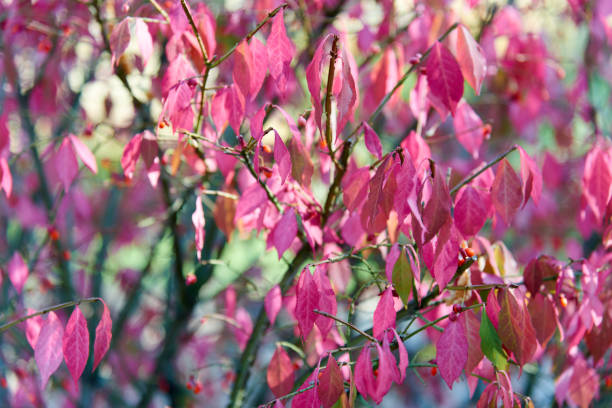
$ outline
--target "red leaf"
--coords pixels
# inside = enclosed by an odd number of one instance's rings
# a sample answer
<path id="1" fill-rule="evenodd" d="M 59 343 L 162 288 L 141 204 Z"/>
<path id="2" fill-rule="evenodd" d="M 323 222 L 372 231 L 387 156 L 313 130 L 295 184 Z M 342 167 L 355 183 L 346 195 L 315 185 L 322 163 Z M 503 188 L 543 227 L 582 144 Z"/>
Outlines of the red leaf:
<path id="1" fill-rule="evenodd" d="M 267 382 L 273 394 L 278 398 L 291 392 L 292 390 L 295 379 L 293 365 L 290 358 L 286 352 L 281 346 L 277 346 L 275 353 L 273 355 L 267 370 Z"/>
<path id="2" fill-rule="evenodd" d="M 573 373 L 569 382 L 569 397 L 573 403 L 584 408 L 590 406 L 591 401 L 598 396 L 600 385 L 600 378 L 595 369 L 588 366 L 586 361 L 582 358 L 579 358 L 574 364 Z"/>
<path id="3" fill-rule="evenodd" d="M 103 306 L 103 312 L 100 320 L 96 328 L 96 332 L 94 344 L 94 359 L 92 371 L 98 366 L 102 359 L 109 349 L 112 337 L 112 322 L 110 314 L 106 304 L 103 300 L 100 300 Z"/>
<path id="4" fill-rule="evenodd" d="M 605 213 L 606 206 L 610 198 L 612 191 L 612 170 L 610 153 L 601 149 L 599 146 L 595 146 L 588 154 L 585 161 L 583 180 L 583 184 L 584 188 L 583 192 L 588 204 L 592 210 L 597 219 L 601 219 Z"/>
<path id="5" fill-rule="evenodd" d="M 463 94 L 463 76 L 459 65 L 450 51 L 441 42 L 436 42 L 433 46 L 426 63 L 427 75 L 427 80 L 431 93 L 440 103 L 449 110 L 454 117 L 456 107 Z"/>
<path id="6" fill-rule="evenodd" d="M 289 68 L 289 65 L 295 53 L 295 47 L 291 41 L 287 36 L 284 23 L 283 12 L 282 10 L 273 18 L 271 30 L 266 43 L 268 51 L 268 60 L 270 73 L 276 84 L 280 92 L 284 93 L 286 86 L 285 70 Z"/>
<path id="7" fill-rule="evenodd" d="M 114 27 L 112 31 L 109 39 L 110 47 L 112 51 L 111 56 L 111 65 L 115 65 L 119 58 L 126 50 L 129 44 L 131 39 L 131 35 L 129 25 L 130 17 L 124 19 L 118 24 Z"/>
<path id="8" fill-rule="evenodd" d="M 280 287 L 276 285 L 272 287 L 265 297 L 264 302 L 264 306 L 271 326 L 273 326 L 276 318 L 282 306 L 282 295 Z"/>
<path id="9" fill-rule="evenodd" d="M 436 243 L 432 273 L 440 289 L 444 289 L 455 273 L 457 268 L 457 256 L 459 249 L 460 237 L 453 223 L 452 218 L 448 218 L 447 222 L 440 230 Z"/>
<path id="10" fill-rule="evenodd" d="M 267 239 L 267 247 L 269 248 L 273 245 L 277 250 L 279 258 L 280 260 L 284 252 L 288 249 L 295 238 L 296 238 L 298 229 L 295 212 L 293 208 L 287 208 L 278 222 L 270 232 Z"/>
<path id="11" fill-rule="evenodd" d="M 427 229 L 424 243 L 434 237 L 450 217 L 451 198 L 441 169 L 437 167 L 434 176 L 431 195 L 423 211 L 423 222 Z"/>
<path id="12" fill-rule="evenodd" d="M 513 352 L 518 363 L 522 366 L 530 361 L 537 348 L 536 335 L 530 317 L 524 304 L 519 303 L 512 293 L 508 289 L 500 290 L 498 295 L 500 307 L 498 333 L 502 342 L 509 350 Z"/>
<path id="13" fill-rule="evenodd" d="M 407 351 L 405 347 L 404 343 L 395 329 L 393 329 L 394 334 L 398 345 L 399 359 L 398 370 L 399 368 L 399 381 L 397 381 L 398 384 L 402 384 L 405 378 L 406 370 L 409 364 L 408 355 Z"/>
<path id="14" fill-rule="evenodd" d="M 465 367 L 466 375 L 469 376 L 478 365 L 484 356 L 481 348 L 480 325 L 480 321 L 473 310 L 467 310 L 461 314 L 460 318 L 465 327 L 466 337 L 468 344 L 468 359 Z"/>
<path id="15" fill-rule="evenodd" d="M 7 270 L 9 279 L 16 290 L 20 295 L 22 291 L 29 274 L 28 268 L 20 254 L 16 251 L 11 258 L 7 266 Z"/>
<path id="16" fill-rule="evenodd" d="M 89 354 L 89 334 L 87 326 L 87 322 L 79 307 L 75 306 L 74 310 L 66 326 L 63 339 L 63 352 L 67 367 L 76 384 L 86 365 Z"/>
<path id="17" fill-rule="evenodd" d="M 356 363 L 354 371 L 355 375 L 354 377 L 355 385 L 360 394 L 365 398 L 372 395 L 375 391 L 376 383 L 373 372 L 370 354 L 370 343 L 366 343 L 362 349 Z"/>
<path id="18" fill-rule="evenodd" d="M 376 378 L 376 386 L 372 396 L 373 401 L 377 404 L 380 404 L 392 385 L 393 381 L 399 378 L 399 374 L 394 357 L 389 348 L 388 340 L 386 337 L 383 342 L 383 348 L 377 342 L 375 345 L 378 352 L 378 375 Z"/>
<path id="19" fill-rule="evenodd" d="M 450 322 L 436 343 L 436 348 L 437 352 L 436 357 L 440 374 L 451 390 L 454 382 L 460 375 L 468 360 L 468 341 L 466 335 L 465 328 L 462 323 L 458 321 Z"/>
<path id="20" fill-rule="evenodd" d="M 318 290 L 318 304 L 317 309 L 335 316 L 337 312 L 337 305 L 335 293 L 327 276 L 323 271 L 323 267 L 319 266 L 315 270 L 313 278 Z M 317 314 L 315 319 L 315 323 L 319 329 L 323 339 L 332 328 L 335 322 L 331 318 Z"/>
<path id="21" fill-rule="evenodd" d="M 318 315 L 313 311 L 319 307 L 319 291 L 317 285 L 307 267 L 302 272 L 297 284 L 295 314 L 301 334 L 304 339 L 308 337 L 313 327 Z"/>
<path id="22" fill-rule="evenodd" d="M 69 139 L 70 139 L 78 157 L 82 160 L 84 165 L 91 170 L 92 173 L 97 174 L 97 165 L 96 160 L 93 154 L 89 148 L 73 134 L 68 135 Z"/>
<path id="23" fill-rule="evenodd" d="M 348 49 L 345 41 L 343 41 L 342 54 L 341 58 L 342 66 L 342 86 L 337 97 L 337 108 L 338 110 L 336 134 L 340 135 L 345 126 L 348 121 L 353 121 L 355 110 L 359 103 L 359 93 L 357 85 L 358 71 L 355 60 Z"/>
<path id="24" fill-rule="evenodd" d="M 343 377 L 339 367 L 334 357 L 330 353 L 327 363 L 327 365 L 320 375 L 317 391 L 320 400 L 324 408 L 330 408 L 336 403 L 344 391 Z"/>
<path id="25" fill-rule="evenodd" d="M 555 260 L 548 256 L 540 256 L 540 257 L 532 259 L 525 268 L 524 273 L 524 279 L 525 285 L 529 292 L 533 295 L 537 294 L 540 290 L 543 283 L 544 283 L 546 288 L 551 290 L 555 288 L 556 284 L 555 279 L 558 274 L 555 267 Z"/>
<path id="26" fill-rule="evenodd" d="M 322 61 L 325 55 L 325 47 L 332 34 L 328 34 L 324 39 L 320 41 L 315 52 L 312 60 L 309 64 L 306 70 L 306 76 L 308 87 L 311 97 L 311 101 L 314 111 L 314 117 L 321 134 L 322 132 L 322 125 L 321 116 L 322 118 L 321 91 L 321 69 Z"/>
<path id="27" fill-rule="evenodd" d="M 267 48 L 256 38 L 252 38 L 250 44 L 250 49 L 252 57 L 251 84 L 250 91 L 251 99 L 255 98 L 262 86 L 265 79 L 268 68 L 268 63 Z"/>
<path id="28" fill-rule="evenodd" d="M 603 313 L 602 322 L 599 326 L 593 326 L 591 330 L 586 333 L 584 338 L 587 346 L 592 355 L 596 365 L 605 355 L 612 345 L 612 319 L 610 315 L 609 309 Z M 537 323 L 534 321 L 534 325 L 537 331 Z M 534 319 L 532 314 L 532 321 Z"/>
<path id="29" fill-rule="evenodd" d="M 354 212 L 362 203 L 366 198 L 368 190 L 368 183 L 370 179 L 369 168 L 366 166 L 348 172 L 342 180 L 343 196 L 343 201 L 346 207 L 350 212 Z"/>
<path id="30" fill-rule="evenodd" d="M 520 207 L 523 201 L 523 195 L 521 181 L 507 160 L 503 158 L 497 170 L 494 182 L 491 188 L 491 197 L 494 206 L 506 224 L 510 224 L 514 216 Z"/>
<path id="31" fill-rule="evenodd" d="M 57 369 L 61 363 L 63 358 L 62 351 L 62 341 L 64 334 L 64 329 L 62 324 L 55 312 L 51 311 L 42 325 L 34 350 L 35 354 L 35 359 L 41 376 L 42 388 L 45 388 L 49 378 Z"/>
<path id="32" fill-rule="evenodd" d="M 454 208 L 454 218 L 455 224 L 460 232 L 466 237 L 476 235 L 484 225 L 486 221 L 488 212 L 484 202 L 486 201 L 483 196 L 475 189 L 469 185 L 462 189 Z"/>
<path id="33" fill-rule="evenodd" d="M 476 160 L 479 156 L 479 150 L 485 136 L 483 122 L 469 104 L 462 99 L 459 103 L 457 107 L 456 113 L 453 119 L 453 123 L 455 131 L 455 135 L 457 139 L 461 144 L 472 156 Z"/>
<path id="34" fill-rule="evenodd" d="M 291 160 L 289 152 L 285 144 L 279 134 L 275 131 L 274 158 L 275 162 L 278 167 L 282 183 L 284 183 L 291 171 Z"/>
<path id="35" fill-rule="evenodd" d="M 253 61 L 251 51 L 247 42 L 243 39 L 239 44 L 234 53 L 233 79 L 238 89 L 245 98 L 249 98 L 251 91 L 252 81 Z"/>
<path id="36" fill-rule="evenodd" d="M 536 296 L 531 299 L 528 305 L 528 310 L 535 333 L 539 343 L 545 348 L 546 344 L 554 334 L 558 325 L 558 317 L 553 303 L 549 297 L 545 296 L 541 293 L 537 293 Z"/>
<path id="37" fill-rule="evenodd" d="M 378 304 L 374 312 L 373 319 L 373 336 L 380 340 L 384 335 L 386 330 L 390 328 L 395 328 L 396 320 L 396 312 L 394 306 L 393 296 L 392 291 L 393 293 L 392 287 L 388 287 L 379 298 Z"/>
<path id="38" fill-rule="evenodd" d="M 364 136 L 365 144 L 369 152 L 375 156 L 379 159 L 382 157 L 382 146 L 379 138 L 375 131 L 373 130 L 367 122 L 363 122 L 364 132 Z"/>
<path id="39" fill-rule="evenodd" d="M 383 230 L 386 226 L 388 215 L 392 207 L 396 184 L 394 189 L 387 181 L 390 179 L 389 174 L 394 173 L 389 169 L 393 168 L 395 163 L 389 155 L 381 164 L 370 181 L 368 197 L 362 210 L 361 217 L 362 225 L 365 231 L 369 233 L 377 233 Z"/>
<path id="40" fill-rule="evenodd" d="M 130 180 L 133 176 L 137 161 L 140 155 L 142 141 L 143 139 L 143 134 L 139 133 L 132 138 L 125 147 L 121 159 L 121 163 L 125 176 Z"/>
<path id="41" fill-rule="evenodd" d="M 58 177 L 64 187 L 65 192 L 67 192 L 78 173 L 78 162 L 73 148 L 69 139 L 65 137 L 54 158 L 54 162 Z"/>
<path id="42" fill-rule="evenodd" d="M 525 151 L 521 146 L 517 146 L 521 160 L 521 176 L 524 186 L 523 191 L 524 201 L 523 205 L 525 205 L 529 197 L 531 196 L 536 206 L 539 202 L 541 194 L 543 181 L 542 180 L 542 175 L 535 162 Z"/>
<path id="43" fill-rule="evenodd" d="M 454 46 L 455 56 L 465 79 L 475 91 L 476 95 L 480 95 L 480 88 L 485 77 L 487 68 L 484 53 L 482 49 L 472 36 L 464 25 L 459 25 L 455 31 L 451 35 L 451 42 Z"/>

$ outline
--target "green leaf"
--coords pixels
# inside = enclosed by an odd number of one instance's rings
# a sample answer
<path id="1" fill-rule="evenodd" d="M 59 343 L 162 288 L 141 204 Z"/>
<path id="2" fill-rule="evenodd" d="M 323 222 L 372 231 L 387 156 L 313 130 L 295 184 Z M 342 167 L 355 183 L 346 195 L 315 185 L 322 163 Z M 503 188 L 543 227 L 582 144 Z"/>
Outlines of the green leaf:
<path id="1" fill-rule="evenodd" d="M 428 362 L 432 360 L 436 357 L 437 352 L 435 344 L 428 344 L 418 351 L 412 359 L 412 362 L 417 363 L 423 363 Z"/>
<path id="2" fill-rule="evenodd" d="M 392 276 L 392 282 L 396 291 L 404 304 L 407 305 L 413 286 L 413 272 L 410 264 L 404 253 L 404 250 L 402 250 L 394 266 Z"/>
<path id="3" fill-rule="evenodd" d="M 481 341 L 481 348 L 486 357 L 489 359 L 498 370 L 507 370 L 507 357 L 501 345 L 501 341 L 492 323 L 485 312 L 485 308 L 483 307 L 481 319 L 480 331 Z"/>

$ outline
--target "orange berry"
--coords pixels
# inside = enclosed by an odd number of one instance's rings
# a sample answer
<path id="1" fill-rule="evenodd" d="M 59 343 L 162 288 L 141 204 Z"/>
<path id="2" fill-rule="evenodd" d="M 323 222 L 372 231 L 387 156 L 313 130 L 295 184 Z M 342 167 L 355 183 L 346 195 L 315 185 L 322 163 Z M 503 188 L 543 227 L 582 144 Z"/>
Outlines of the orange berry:
<path id="1" fill-rule="evenodd" d="M 491 133 L 492 129 L 490 124 L 487 124 L 483 126 L 483 135 L 486 139 Z"/>
<path id="2" fill-rule="evenodd" d="M 463 258 L 459 258 L 458 263 L 459 266 L 461 266 L 465 263 L 465 259 Z"/>
<path id="3" fill-rule="evenodd" d="M 269 147 L 271 146 L 266 145 L 262 145 L 262 148 L 265 153 L 271 153 L 272 151 L 273 150 Z"/>
<path id="4" fill-rule="evenodd" d="M 431 372 L 431 376 L 436 376 L 437 372 L 437 368 L 435 367 L 431 367 L 430 374 Z"/>
<path id="5" fill-rule="evenodd" d="M 564 294 L 561 294 L 560 297 L 560 302 L 563 308 L 567 307 L 568 301 Z"/>
<path id="6" fill-rule="evenodd" d="M 475 255 L 475 251 L 471 248 L 469 247 L 464 249 L 466 250 L 465 251 L 468 256 L 469 257 L 473 257 Z"/>
<path id="7" fill-rule="evenodd" d="M 159 123 L 159 128 L 162 129 L 166 126 L 164 121 L 163 121 Z"/>
<path id="8" fill-rule="evenodd" d="M 607 376 L 605 380 L 605 384 L 607 388 L 611 388 L 612 386 L 612 375 L 608 375 L 610 376 Z"/>
<path id="9" fill-rule="evenodd" d="M 56 228 L 52 227 L 49 227 L 48 232 L 49 236 L 52 241 L 58 241 L 60 236 L 59 232 Z"/>
<path id="10" fill-rule="evenodd" d="M 325 140 L 322 137 L 319 141 L 319 148 L 323 150 L 327 148 L 327 144 Z"/>

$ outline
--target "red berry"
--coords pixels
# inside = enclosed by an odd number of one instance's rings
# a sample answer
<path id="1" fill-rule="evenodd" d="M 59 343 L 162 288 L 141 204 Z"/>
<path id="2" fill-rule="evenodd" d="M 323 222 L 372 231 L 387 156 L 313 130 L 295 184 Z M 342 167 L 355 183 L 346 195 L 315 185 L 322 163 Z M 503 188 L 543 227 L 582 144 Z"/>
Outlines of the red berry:
<path id="1" fill-rule="evenodd" d="M 458 317 L 456 313 L 454 312 L 453 312 L 449 315 L 449 319 L 452 323 L 453 322 L 457 321 Z"/>
<path id="2" fill-rule="evenodd" d="M 611 388 L 612 386 L 612 375 L 608 375 L 605 380 L 605 384 L 607 388 Z M 6 382 L 7 381 L 4 381 L 4 385 Z M 5 385 L 2 386 L 5 387 Z"/>
<path id="3" fill-rule="evenodd" d="M 192 273 L 191 273 L 187 275 L 185 281 L 186 285 L 189 286 L 197 282 L 197 277 Z"/>
<path id="4" fill-rule="evenodd" d="M 465 262 L 465 260 L 462 256 L 461 258 L 459 258 L 458 262 L 458 266 L 462 266 Z"/>
<path id="5" fill-rule="evenodd" d="M 62 254 L 63 259 L 67 261 L 69 261 L 71 258 L 71 254 L 68 250 L 64 250 Z"/>
<path id="6" fill-rule="evenodd" d="M 458 304 L 454 304 L 452 308 L 453 312 L 457 314 L 462 312 L 462 306 Z"/>
<path id="7" fill-rule="evenodd" d="M 419 71 L 421 75 L 427 75 L 427 68 L 424 66 L 423 66 L 419 68 Z"/>
<path id="8" fill-rule="evenodd" d="M 379 372 L 378 369 L 379 368 L 375 368 L 373 371 L 374 376 L 377 377 L 378 377 Z"/>
<path id="9" fill-rule="evenodd" d="M 5 378 L 3 377 L 1 378 L 0 379 L 0 385 L 2 388 L 6 388 L 7 386 L 7 382 Z"/>
<path id="10" fill-rule="evenodd" d="M 430 373 L 431 371 L 431 376 L 436 376 L 437 372 L 437 368 L 435 367 L 431 367 Z"/>
<path id="11" fill-rule="evenodd" d="M 564 294 L 561 294 L 560 297 L 560 302 L 563 308 L 567 307 L 568 301 Z"/>
<path id="12" fill-rule="evenodd" d="M 60 236 L 59 232 L 56 228 L 52 227 L 49 227 L 48 230 L 49 238 L 53 241 L 58 241 Z"/>
<path id="13" fill-rule="evenodd" d="M 269 147 L 271 146 L 266 145 L 262 145 L 262 148 L 265 153 L 271 153 L 272 151 L 273 150 Z"/>

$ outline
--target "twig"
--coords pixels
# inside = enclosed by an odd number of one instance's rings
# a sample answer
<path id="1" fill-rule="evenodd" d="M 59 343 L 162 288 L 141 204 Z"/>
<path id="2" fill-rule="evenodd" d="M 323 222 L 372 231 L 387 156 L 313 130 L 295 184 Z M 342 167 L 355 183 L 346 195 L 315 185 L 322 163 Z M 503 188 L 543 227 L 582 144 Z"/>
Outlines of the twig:
<path id="1" fill-rule="evenodd" d="M 331 57 L 328 72 L 325 106 L 326 120 L 325 135 L 325 139 L 330 157 L 336 168 L 338 171 L 340 165 L 336 160 L 333 147 L 331 119 L 332 109 L 332 98 L 335 69 L 335 63 L 338 57 L 338 45 L 339 37 L 334 34 L 330 55 Z"/>
<path id="2" fill-rule="evenodd" d="M 332 319 L 346 326 L 360 334 L 364 337 L 371 341 L 376 343 L 377 341 L 374 337 L 363 331 L 352 324 L 326 312 L 315 309 L 314 308 L 313 312 L 318 314 Z"/>
<path id="3" fill-rule="evenodd" d="M 167 23 L 170 23 L 170 19 L 168 14 L 167 13 L 159 4 L 156 0 L 150 0 L 151 3 L 154 7 L 164 18 Z"/>

